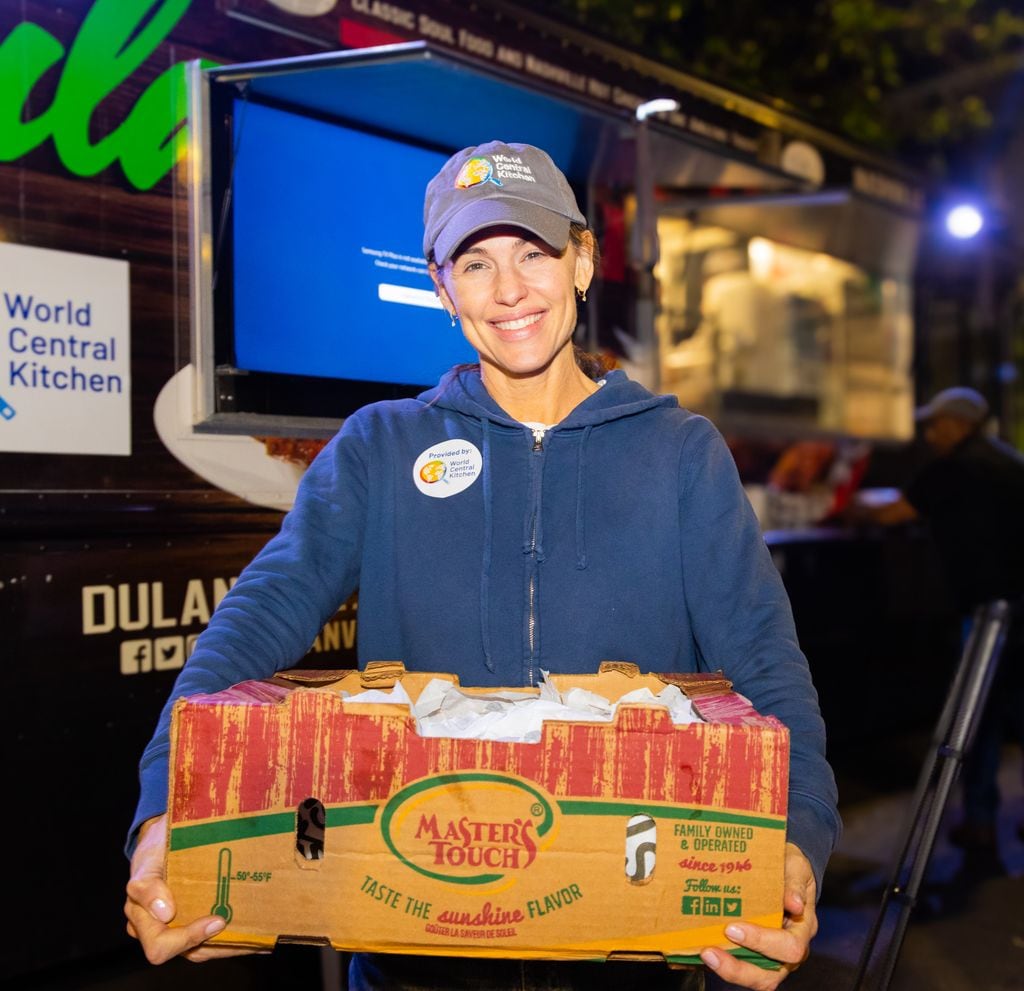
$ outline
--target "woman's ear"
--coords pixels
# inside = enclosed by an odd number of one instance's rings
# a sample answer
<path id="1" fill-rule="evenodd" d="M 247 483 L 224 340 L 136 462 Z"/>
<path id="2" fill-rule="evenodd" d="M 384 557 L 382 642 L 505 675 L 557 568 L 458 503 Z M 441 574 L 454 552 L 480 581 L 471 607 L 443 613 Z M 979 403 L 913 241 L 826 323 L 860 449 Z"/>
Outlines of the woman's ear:
<path id="1" fill-rule="evenodd" d="M 594 277 L 595 269 L 594 257 L 595 247 L 594 237 L 591 231 L 587 230 L 582 232 L 579 243 L 576 247 L 576 256 L 574 276 L 574 281 L 576 288 L 585 293 Z"/>
<path id="2" fill-rule="evenodd" d="M 431 279 L 434 285 L 436 295 L 439 297 L 446 312 L 453 317 L 457 316 L 457 309 L 447 290 L 443 280 L 442 272 L 435 262 L 430 262 L 428 266 L 428 271 Z"/>

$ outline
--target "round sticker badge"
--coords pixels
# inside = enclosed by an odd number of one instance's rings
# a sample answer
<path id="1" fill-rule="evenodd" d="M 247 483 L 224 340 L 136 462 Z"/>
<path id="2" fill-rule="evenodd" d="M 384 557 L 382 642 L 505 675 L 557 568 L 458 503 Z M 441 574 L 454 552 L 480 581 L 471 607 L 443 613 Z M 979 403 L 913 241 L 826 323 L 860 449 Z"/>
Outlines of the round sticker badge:
<path id="1" fill-rule="evenodd" d="M 468 440 L 452 439 L 427 448 L 417 458 L 413 467 L 413 480 L 419 492 L 434 498 L 446 498 L 463 492 L 480 476 L 482 459 L 479 449 Z"/>

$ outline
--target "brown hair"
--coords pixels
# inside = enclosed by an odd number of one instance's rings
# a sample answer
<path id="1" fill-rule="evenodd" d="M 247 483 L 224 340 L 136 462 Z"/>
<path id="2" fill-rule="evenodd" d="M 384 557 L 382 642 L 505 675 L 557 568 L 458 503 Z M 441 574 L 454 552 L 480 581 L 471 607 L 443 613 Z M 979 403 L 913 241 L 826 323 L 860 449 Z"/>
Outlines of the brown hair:
<path id="1" fill-rule="evenodd" d="M 574 343 L 573 352 L 577 366 L 591 379 L 596 380 L 600 378 L 614 367 L 614 360 L 604 355 L 588 352 Z M 591 250 L 595 275 L 600 273 L 600 250 L 596 235 L 582 224 L 571 223 L 569 234 L 570 241 L 578 251 Z"/>
<path id="2" fill-rule="evenodd" d="M 600 250 L 597 238 L 589 228 L 581 224 L 570 223 L 569 236 L 570 241 L 579 251 L 587 249 L 587 234 L 590 241 L 589 249 L 591 250 L 595 273 L 598 274 L 600 270 Z"/>

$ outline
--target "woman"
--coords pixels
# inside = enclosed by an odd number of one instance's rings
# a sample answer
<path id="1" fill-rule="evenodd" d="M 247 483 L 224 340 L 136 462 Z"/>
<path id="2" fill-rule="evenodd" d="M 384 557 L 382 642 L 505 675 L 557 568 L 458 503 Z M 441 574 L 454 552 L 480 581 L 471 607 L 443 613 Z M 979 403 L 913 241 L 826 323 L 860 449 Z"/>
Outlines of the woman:
<path id="1" fill-rule="evenodd" d="M 814 904 L 822 872 L 839 830 L 834 781 L 824 757 L 824 733 L 807 665 L 797 646 L 788 602 L 724 443 L 711 424 L 613 372 L 598 379 L 584 371 L 572 344 L 577 302 L 593 279 L 595 244 L 567 181 L 543 150 L 494 142 L 456 153 L 427 187 L 424 248 L 440 300 L 479 355 L 479 367 L 457 369 L 419 399 L 376 404 L 357 412 L 309 469 L 280 532 L 245 570 L 216 613 L 176 684 L 172 697 L 214 691 L 247 678 L 264 677 L 295 662 L 339 604 L 358 584 L 360 597 L 359 659 L 398 658 L 419 669 L 453 671 L 467 685 L 534 684 L 541 669 L 591 673 L 603 658 L 623 658 L 654 671 L 722 670 L 761 712 L 778 715 L 791 729 L 791 778 L 783 930 L 740 923 L 726 930 L 736 942 L 783 964 L 771 972 L 709 947 L 701 957 L 723 980 L 752 988 L 773 988 L 804 959 L 816 928 Z M 142 789 L 126 911 L 130 929 L 155 964 L 180 954 L 198 962 L 234 952 L 203 944 L 224 922 L 210 916 L 173 930 L 174 898 L 163 881 L 169 706 L 141 762 Z M 428 959 L 364 954 L 353 957 L 350 987 L 594 987 L 640 983 L 649 988 L 702 986 L 702 977 L 647 965 L 631 976 L 623 966 Z"/>

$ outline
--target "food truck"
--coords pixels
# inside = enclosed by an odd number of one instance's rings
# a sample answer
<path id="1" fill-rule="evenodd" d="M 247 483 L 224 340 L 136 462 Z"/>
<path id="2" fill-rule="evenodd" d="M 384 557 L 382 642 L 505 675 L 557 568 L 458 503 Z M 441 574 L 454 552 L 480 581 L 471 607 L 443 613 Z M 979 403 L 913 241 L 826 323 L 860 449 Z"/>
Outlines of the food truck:
<path id="1" fill-rule="evenodd" d="M 0 607 L 9 682 L 5 766 L 15 800 L 46 804 L 76 856 L 54 855 L 52 842 L 8 864 L 8 890 L 17 892 L 21 916 L 51 921 L 29 928 L 0 953 L 0 978 L 15 979 L 120 953 L 137 954 L 119 916 L 126 871 L 121 845 L 134 806 L 136 762 L 190 647 L 243 565 L 276 530 L 310 458 L 352 410 L 375 399 L 415 394 L 467 354 L 434 301 L 420 248 L 419 220 L 424 182 L 454 149 L 496 137 L 544 146 L 569 176 L 602 244 L 603 277 L 585 307 L 580 344 L 607 354 L 636 378 L 711 416 L 733 442 L 821 437 L 903 440 L 911 434 L 912 274 L 921 225 L 922 190 L 914 174 L 766 102 L 753 100 L 503 2 L 467 6 L 444 0 L 381 4 L 367 0 L 70 0 L 0 6 L 0 306 Z M 354 666 L 358 603 L 353 597 L 323 629 L 302 665 L 331 668 Z M 57 888 L 76 897 L 75 923 L 57 931 L 50 899 Z M 13 832 L 38 818 L 8 815 L 7 849 L 26 842 Z"/>

